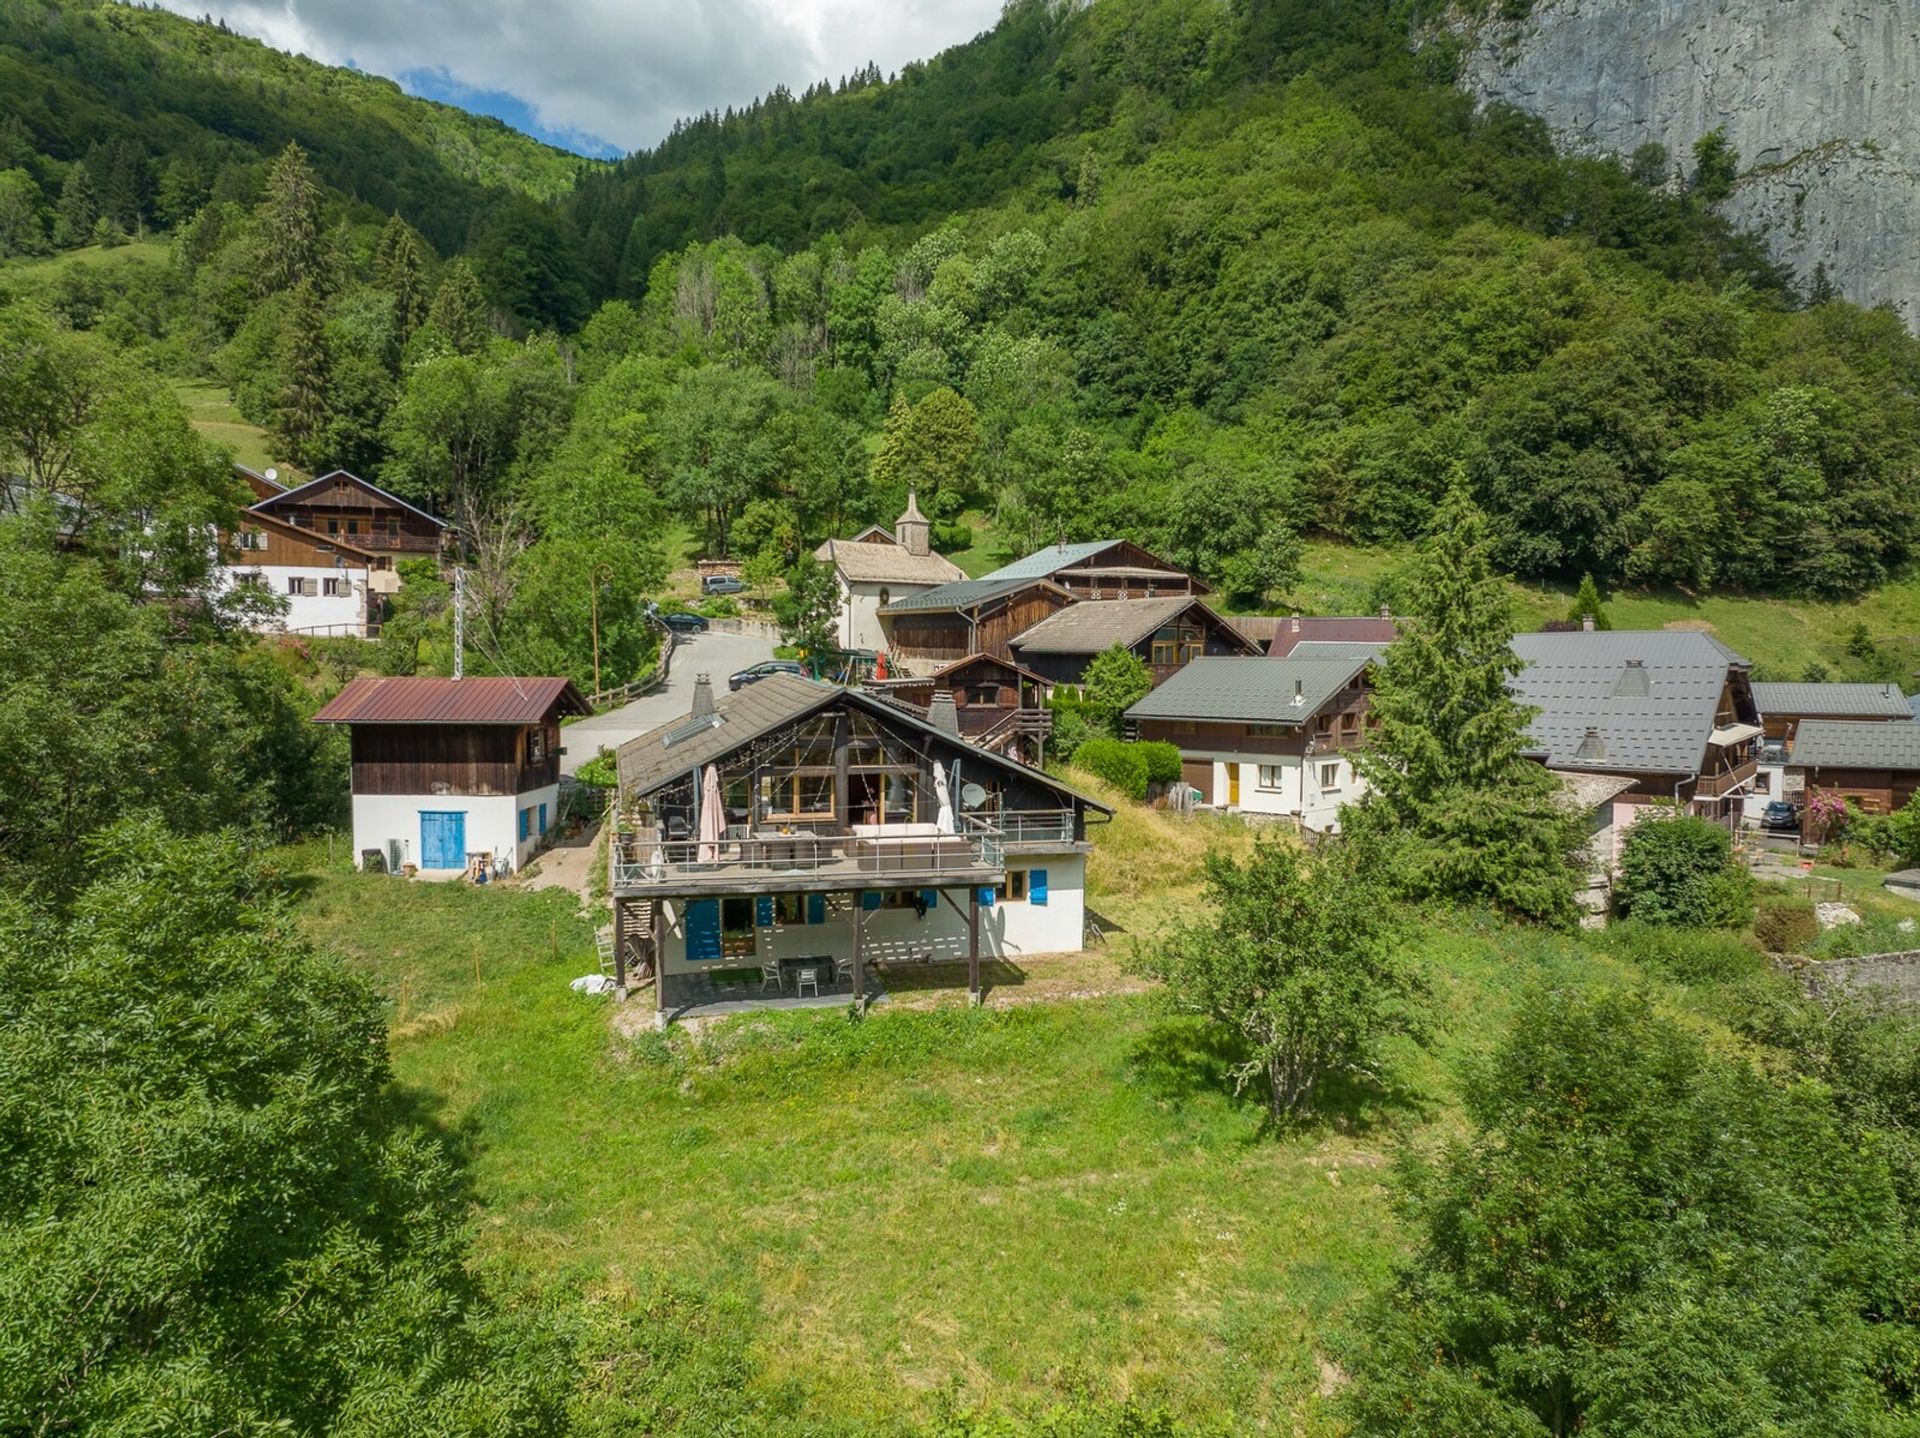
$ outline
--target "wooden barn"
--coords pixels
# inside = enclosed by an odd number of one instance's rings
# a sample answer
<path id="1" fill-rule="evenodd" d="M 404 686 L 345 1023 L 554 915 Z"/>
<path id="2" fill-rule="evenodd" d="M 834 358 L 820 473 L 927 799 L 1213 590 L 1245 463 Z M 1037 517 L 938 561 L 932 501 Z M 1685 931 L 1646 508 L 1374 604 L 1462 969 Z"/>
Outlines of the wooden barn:
<path id="1" fill-rule="evenodd" d="M 1011 660 L 1010 640 L 1049 616 L 1075 603 L 1074 594 L 1049 580 L 1015 578 L 1003 580 L 969 580 L 952 583 L 894 600 L 878 612 L 894 656 L 954 662 L 979 654 Z"/>
<path id="2" fill-rule="evenodd" d="M 1043 676 L 1008 661 L 981 653 L 947 665 L 928 676 L 881 682 L 868 687 L 894 702 L 908 704 L 926 715 L 938 704 L 951 704 L 956 731 L 968 741 L 1031 763 L 1039 761 L 1041 745 L 1052 730 L 1052 712 L 1044 705 L 1047 684 Z"/>
<path id="3" fill-rule="evenodd" d="M 1047 580 L 1084 599 L 1155 598 L 1178 594 L 1201 595 L 1210 592 L 1209 587 L 1177 566 L 1126 540 L 1097 540 L 1048 546 L 981 577 L 986 581 Z"/>
<path id="4" fill-rule="evenodd" d="M 1067 607 L 1014 637 L 1010 645 L 1012 659 L 1054 684 L 1079 684 L 1094 656 L 1117 645 L 1128 648 L 1150 666 L 1157 686 L 1197 656 L 1259 656 L 1262 647 L 1194 596 L 1176 595 L 1156 599 L 1090 600 Z"/>

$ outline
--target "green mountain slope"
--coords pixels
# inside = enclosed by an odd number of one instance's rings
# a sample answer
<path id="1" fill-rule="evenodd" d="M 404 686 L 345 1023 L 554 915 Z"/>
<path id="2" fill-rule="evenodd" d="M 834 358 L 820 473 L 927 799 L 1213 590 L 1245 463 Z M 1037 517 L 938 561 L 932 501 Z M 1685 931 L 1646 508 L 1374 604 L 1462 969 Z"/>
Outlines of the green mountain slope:
<path id="1" fill-rule="evenodd" d="M 245 190 L 245 170 L 297 139 L 328 186 L 385 212 L 400 211 L 441 250 L 457 249 L 492 198 L 506 193 L 545 201 L 566 192 L 589 162 L 532 140 L 497 121 L 406 95 L 388 80 L 287 55 L 215 25 L 99 0 L 0 0 L 0 141 L 15 153 L 0 155 L 0 168 L 23 164 L 47 192 L 57 191 L 67 165 L 115 145 L 135 147 L 152 220 L 180 219 L 162 212 L 167 171 L 178 162 L 187 184 Z"/>

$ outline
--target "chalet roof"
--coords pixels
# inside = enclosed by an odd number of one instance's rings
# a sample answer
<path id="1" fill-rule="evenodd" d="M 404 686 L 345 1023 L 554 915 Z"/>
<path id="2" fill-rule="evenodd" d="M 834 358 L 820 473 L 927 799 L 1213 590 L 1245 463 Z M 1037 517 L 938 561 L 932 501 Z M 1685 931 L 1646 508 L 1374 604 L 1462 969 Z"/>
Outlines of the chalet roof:
<path id="1" fill-rule="evenodd" d="M 1867 721 L 1809 720 L 1800 725 L 1787 767 L 1805 769 L 1820 767 L 1907 770 L 1920 770 L 1920 725 Z"/>
<path id="2" fill-rule="evenodd" d="M 965 580 L 965 572 L 944 556 L 932 553 L 922 556 L 913 554 L 890 537 L 884 542 L 826 540 L 814 550 L 815 559 L 834 565 L 849 582 L 909 583 L 933 586 Z"/>
<path id="3" fill-rule="evenodd" d="M 1375 657 L 1372 653 L 1345 658 L 1270 660 L 1255 656 L 1213 656 L 1193 659 L 1126 712 L 1129 718 L 1300 725 L 1352 682 Z"/>
<path id="4" fill-rule="evenodd" d="M 370 482 L 343 470 L 335 470 L 294 488 L 262 500 L 251 508 L 258 510 L 303 501 L 322 487 L 331 488 L 340 481 L 346 481 L 370 495 L 392 503 L 444 529 L 449 527 L 446 522 Z"/>
<path id="5" fill-rule="evenodd" d="M 896 687 L 928 686 L 952 679 L 970 669 L 984 664 L 1013 673 L 1036 684 L 1043 685 L 1048 683 L 1044 676 L 1014 661 L 983 653 L 974 653 L 961 659 L 945 663 L 922 674 L 901 674 L 882 680 L 868 680 L 864 687 L 883 691 Z"/>
<path id="6" fill-rule="evenodd" d="M 1290 616 L 1279 620 L 1270 638 L 1269 653 L 1276 658 L 1286 657 L 1299 644 L 1310 642 L 1356 642 L 1372 644 L 1390 644 L 1397 636 L 1397 622 L 1387 616 L 1371 615 L 1367 616 Z"/>
<path id="7" fill-rule="evenodd" d="M 1049 577 L 1058 569 L 1094 558 L 1123 541 L 1110 539 L 1049 546 L 1004 565 L 981 578 L 986 580 L 1037 579 Z"/>
<path id="8" fill-rule="evenodd" d="M 451 678 L 406 676 L 355 678 L 314 716 L 315 723 L 491 725 L 523 725 L 537 723 L 554 714 L 591 714 L 591 708 L 571 680 L 561 677 L 495 677 Z"/>
<path id="9" fill-rule="evenodd" d="M 1189 610 L 1197 608 L 1229 634 L 1241 639 L 1251 651 L 1255 646 L 1193 594 L 1181 594 L 1164 597 L 1082 601 L 1054 613 L 1012 639 L 1010 644 L 1023 653 L 1096 654 L 1116 645 L 1132 647 Z"/>
<path id="10" fill-rule="evenodd" d="M 1730 669 L 1747 663 L 1707 634 L 1696 631 L 1576 631 L 1517 635 L 1511 645 L 1526 666 L 1512 682 L 1519 701 L 1539 710 L 1529 729 L 1549 767 L 1615 772 L 1687 775 L 1700 771 Z"/>
<path id="11" fill-rule="evenodd" d="M 235 463 L 233 468 L 254 492 L 257 500 L 275 498 L 284 493 L 286 486 L 280 484 L 277 478 L 272 478 L 249 467 Z"/>
<path id="12" fill-rule="evenodd" d="M 1606 773 L 1570 771 L 1557 774 L 1563 794 L 1568 802 L 1578 813 L 1587 814 L 1632 788 L 1638 781 L 1632 777 Z"/>
<path id="13" fill-rule="evenodd" d="M 323 534 L 294 524 L 264 510 L 252 509 L 243 512 L 245 517 L 239 522 L 243 525 L 257 525 L 265 529 L 276 531 L 291 539 L 318 548 L 329 548 L 363 562 L 360 567 L 371 567 L 376 561 L 375 555 L 349 542 L 341 536 Z M 262 565 L 257 561 L 249 561 L 246 551 L 242 551 L 240 557 L 233 561 L 233 568 L 258 568 Z"/>
<path id="14" fill-rule="evenodd" d="M 1755 682 L 1750 686 L 1760 715 L 1817 718 L 1910 718 L 1913 712 L 1908 699 L 1898 687 L 1889 683 L 1801 683 Z"/>
<path id="15" fill-rule="evenodd" d="M 893 599 L 881 612 L 888 614 L 916 611 L 964 611 L 1042 585 L 1049 587 L 1064 595 L 1065 591 L 1044 578 L 1016 577 L 997 580 L 986 578 L 946 583 L 922 592 Z"/>
<path id="16" fill-rule="evenodd" d="M 715 701 L 716 722 L 688 734 L 688 717 L 678 718 L 621 744 L 617 760 L 621 791 L 641 796 L 702 765 L 718 761 L 756 739 L 842 701 L 885 721 L 940 740 L 1003 771 L 1018 773 L 1071 800 L 1109 814 L 1112 809 L 1079 793 L 1046 773 L 980 747 L 935 726 L 891 699 L 789 675 L 775 674 Z"/>

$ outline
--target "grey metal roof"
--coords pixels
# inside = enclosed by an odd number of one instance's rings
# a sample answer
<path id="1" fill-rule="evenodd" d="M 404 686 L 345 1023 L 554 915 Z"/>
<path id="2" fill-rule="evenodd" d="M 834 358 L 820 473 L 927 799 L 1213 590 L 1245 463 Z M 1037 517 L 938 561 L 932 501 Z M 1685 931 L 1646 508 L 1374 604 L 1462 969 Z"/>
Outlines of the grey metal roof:
<path id="1" fill-rule="evenodd" d="M 1370 654 L 1345 658 L 1273 660 L 1257 656 L 1219 656 L 1195 658 L 1126 712 L 1129 718 L 1292 724 L 1302 723 L 1356 678 L 1374 656 Z M 1300 703 L 1293 702 L 1298 684 Z"/>
<path id="2" fill-rule="evenodd" d="M 1057 611 L 1009 641 L 1021 653 L 1097 654 L 1117 644 L 1130 647 L 1192 607 L 1207 608 L 1194 596 L 1183 594 L 1167 597 L 1082 601 Z"/>
<path id="3" fill-rule="evenodd" d="M 1819 767 L 1912 770 L 1920 770 L 1920 725 L 1863 721 L 1809 720 L 1800 725 L 1787 767 L 1798 769 Z"/>
<path id="4" fill-rule="evenodd" d="M 939 610 L 964 610 L 1024 590 L 1044 581 L 1044 578 L 1021 577 L 996 580 L 987 579 L 965 580 L 942 584 L 922 592 L 893 599 L 882 612 L 889 614 L 906 611 Z"/>
<path id="5" fill-rule="evenodd" d="M 1909 719 L 1913 712 L 1908 699 L 1898 687 L 1889 683 L 1802 683 L 1754 682 L 1751 687 L 1759 712 L 1764 716 L 1824 717 L 1865 719 L 1878 718 Z"/>
<path id="6" fill-rule="evenodd" d="M 1334 640 L 1307 640 L 1296 643 L 1286 657 L 1297 659 L 1381 658 L 1389 645 L 1384 642 L 1338 641 Z"/>
<path id="7" fill-rule="evenodd" d="M 621 791 L 641 795 L 706 763 L 716 761 L 753 740 L 843 700 L 885 720 L 937 738 L 999 768 L 1024 774 L 1068 799 L 1107 814 L 1113 810 L 1042 771 L 983 748 L 931 724 L 893 699 L 785 674 L 771 675 L 715 701 L 715 710 L 724 722 L 688 734 L 690 716 L 681 716 L 621 744 L 617 758 Z"/>
<path id="8" fill-rule="evenodd" d="M 1048 546 L 983 575 L 982 580 L 999 581 L 1014 579 L 1028 580 L 1046 578 L 1062 567 L 1090 559 L 1123 542 L 1115 539 Z"/>
<path id="9" fill-rule="evenodd" d="M 1709 636 L 1696 631 L 1575 631 L 1517 635 L 1511 645 L 1527 665 L 1512 683 L 1520 702 L 1540 710 L 1529 728 L 1549 767 L 1683 775 L 1699 772 L 1732 663 L 1746 663 Z M 1598 752 L 1580 752 L 1589 728 L 1597 729 Z"/>
<path id="10" fill-rule="evenodd" d="M 1909 701 L 1912 713 L 1912 717 L 1915 722 L 1920 722 L 1920 691 L 1911 696 Z"/>

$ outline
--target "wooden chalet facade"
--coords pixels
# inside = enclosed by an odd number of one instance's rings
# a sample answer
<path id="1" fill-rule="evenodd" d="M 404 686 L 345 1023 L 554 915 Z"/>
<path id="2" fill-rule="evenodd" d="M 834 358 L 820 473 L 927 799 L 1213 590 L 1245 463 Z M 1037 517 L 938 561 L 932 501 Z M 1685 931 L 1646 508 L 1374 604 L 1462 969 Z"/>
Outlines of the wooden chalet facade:
<path id="1" fill-rule="evenodd" d="M 1046 680 L 1035 672 L 990 655 L 976 654 L 941 668 L 928 676 L 872 683 L 867 687 L 891 700 L 911 705 L 924 715 L 937 704 L 950 704 L 957 732 L 969 741 L 1032 763 L 1040 762 L 1043 744 L 1052 727 L 1052 711 L 1045 706 Z"/>
<path id="2" fill-rule="evenodd" d="M 388 492 L 343 470 L 334 472 L 258 501 L 250 511 L 270 516 L 330 540 L 351 544 L 363 550 L 388 555 L 437 555 L 452 534 L 450 525 Z"/>
<path id="3" fill-rule="evenodd" d="M 1045 679 L 1049 685 L 1080 683 L 1093 657 L 1116 645 L 1127 648 L 1148 665 L 1158 686 L 1192 660 L 1204 656 L 1259 656 L 1261 646 L 1195 596 L 1176 595 L 1154 599 L 1088 600 L 1068 607 L 1015 636 L 1010 643 L 1011 659 Z"/>
<path id="4" fill-rule="evenodd" d="M 1012 579 L 1004 580 L 968 580 L 943 585 L 892 602 L 878 611 L 887 636 L 889 652 L 899 657 L 952 663 L 980 653 L 1004 660 L 1012 659 L 1011 641 L 1046 618 L 1075 603 L 1074 594 L 1049 580 Z"/>
<path id="5" fill-rule="evenodd" d="M 356 678 L 317 714 L 313 722 L 348 726 L 356 864 L 377 863 L 391 873 L 411 869 L 429 877 L 450 877 L 467 871 L 479 860 L 523 866 L 542 845 L 558 816 L 562 717 L 592 712 L 571 681 L 559 678 L 395 678 Z"/>
<path id="6" fill-rule="evenodd" d="M 1869 814 L 1886 814 L 1905 807 L 1920 791 L 1920 722 L 1845 721 L 1808 719 L 1800 725 L 1793 752 L 1785 767 L 1797 796 L 1809 799 L 1817 792 L 1844 799 Z M 1812 831 L 1811 803 L 1801 809 L 1802 837 L 1809 842 L 1825 837 Z"/>
<path id="7" fill-rule="evenodd" d="M 1208 586 L 1177 566 L 1126 540 L 1100 540 L 1053 545 L 1035 552 L 983 576 L 983 580 L 1046 579 L 1082 599 L 1160 598 L 1178 594 L 1203 595 L 1211 592 Z"/>
<path id="8" fill-rule="evenodd" d="M 872 693 L 777 674 L 719 700 L 702 676 L 689 715 L 627 742 L 619 750 L 619 796 L 609 878 L 615 906 L 616 982 L 622 994 L 634 972 L 653 973 L 660 1021 L 689 1009 L 763 995 L 866 1000 L 873 963 L 966 961 L 970 991 L 980 993 L 980 960 L 1077 949 L 1083 945 L 1087 817 L 1109 812 L 1045 774 L 980 747 Z"/>

